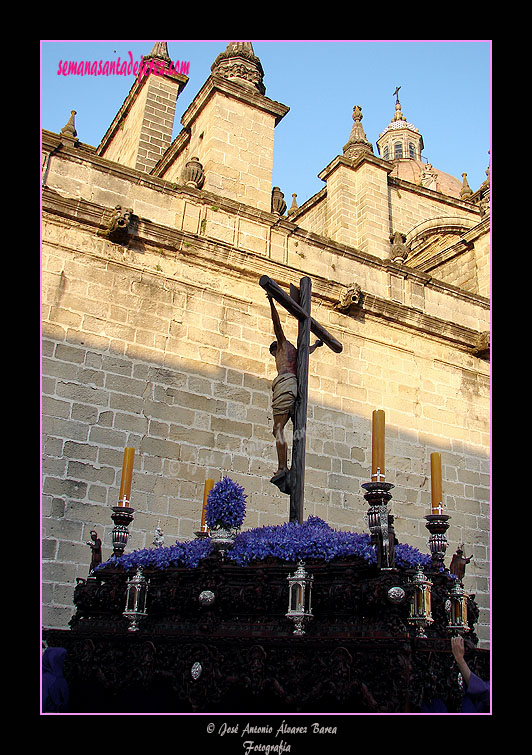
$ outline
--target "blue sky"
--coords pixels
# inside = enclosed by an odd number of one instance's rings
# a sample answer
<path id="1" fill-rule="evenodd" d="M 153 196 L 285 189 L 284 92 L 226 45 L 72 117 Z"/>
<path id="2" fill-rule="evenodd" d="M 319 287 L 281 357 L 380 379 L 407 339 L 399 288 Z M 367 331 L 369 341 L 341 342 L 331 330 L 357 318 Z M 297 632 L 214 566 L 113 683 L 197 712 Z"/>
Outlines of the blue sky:
<path id="1" fill-rule="evenodd" d="M 273 185 L 280 186 L 289 207 L 295 191 L 299 206 L 325 185 L 316 175 L 342 150 L 351 132 L 353 105 L 362 107 L 364 131 L 377 155 L 376 141 L 393 117 L 395 106 L 394 90 L 401 85 L 399 96 L 404 116 L 421 131 L 425 147 L 422 156 L 436 168 L 460 178 L 464 171 L 474 192 L 485 179 L 490 157 L 491 119 L 491 40 L 380 41 L 366 40 L 326 41 L 306 40 L 251 40 L 265 72 L 266 96 L 289 106 L 290 110 L 275 129 Z M 59 61 L 130 61 L 130 51 L 134 62 L 150 52 L 156 40 L 60 41 L 41 41 L 41 127 L 59 133 L 73 109 L 77 111 L 76 124 L 79 140 L 97 146 L 133 84 L 133 76 L 58 76 Z M 180 118 L 207 78 L 216 56 L 226 48 L 229 40 L 167 40 L 171 60 L 189 61 L 189 81 L 177 101 L 174 137 L 181 131 Z"/>

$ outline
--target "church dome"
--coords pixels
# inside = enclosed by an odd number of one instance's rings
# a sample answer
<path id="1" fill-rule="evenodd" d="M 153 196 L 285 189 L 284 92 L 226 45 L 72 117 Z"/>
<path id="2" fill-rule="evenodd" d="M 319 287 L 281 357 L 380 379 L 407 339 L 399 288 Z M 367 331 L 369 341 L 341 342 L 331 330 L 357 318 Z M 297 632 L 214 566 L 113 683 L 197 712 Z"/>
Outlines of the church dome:
<path id="1" fill-rule="evenodd" d="M 425 163 L 421 160 L 409 159 L 392 160 L 394 166 L 390 175 L 410 182 L 414 184 L 424 186 L 442 193 L 459 199 L 462 188 L 462 181 L 451 175 L 433 167 L 430 163 Z"/>

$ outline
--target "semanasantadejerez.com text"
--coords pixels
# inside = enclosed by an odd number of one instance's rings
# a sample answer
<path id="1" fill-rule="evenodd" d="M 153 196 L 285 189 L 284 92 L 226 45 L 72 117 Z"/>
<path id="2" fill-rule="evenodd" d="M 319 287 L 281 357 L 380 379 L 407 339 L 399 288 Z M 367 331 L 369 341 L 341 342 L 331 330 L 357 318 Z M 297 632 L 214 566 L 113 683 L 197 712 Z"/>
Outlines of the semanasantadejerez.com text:
<path id="1" fill-rule="evenodd" d="M 129 60 L 120 61 L 120 57 L 115 61 L 59 61 L 57 75 L 69 76 L 70 75 L 85 76 L 134 75 L 147 75 L 151 73 L 158 75 L 169 74 L 189 74 L 190 62 L 186 61 L 165 62 L 159 59 L 143 59 L 133 62 L 133 54 L 129 51 Z"/>

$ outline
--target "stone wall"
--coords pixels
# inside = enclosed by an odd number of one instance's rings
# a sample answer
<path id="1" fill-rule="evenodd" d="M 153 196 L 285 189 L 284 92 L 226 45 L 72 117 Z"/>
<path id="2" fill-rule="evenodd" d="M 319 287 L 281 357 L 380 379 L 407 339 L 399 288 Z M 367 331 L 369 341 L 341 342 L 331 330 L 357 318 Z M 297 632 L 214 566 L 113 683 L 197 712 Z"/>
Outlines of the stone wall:
<path id="1" fill-rule="evenodd" d="M 132 183 L 127 169 L 67 148 L 50 160 L 43 200 L 43 624 L 49 627 L 65 627 L 72 613 L 72 594 L 76 577 L 86 577 L 90 558 L 89 533 L 94 527 L 103 541 L 104 559 L 111 555 L 111 507 L 117 502 L 124 446 L 136 447 L 131 503 L 135 510 L 128 549 L 150 546 L 159 520 L 168 545 L 176 539 L 189 539 L 199 527 L 204 479 L 225 473 L 242 484 L 249 496 L 245 528 L 287 521 L 289 500 L 268 482 L 277 464 L 271 431 L 270 386 L 276 370 L 268 349 L 273 336 L 268 303 L 257 281 L 264 272 L 285 286 L 308 273 L 313 279 L 313 314 L 345 347 L 339 356 L 324 347 L 311 356 L 310 372 L 305 517 L 317 515 L 334 527 L 367 531 L 361 484 L 369 479 L 371 460 L 371 412 L 377 407 L 386 410 L 387 479 L 394 484 L 392 504 L 398 539 L 428 552 L 424 516 L 430 511 L 430 452 L 442 452 L 445 506 L 452 518 L 449 532 L 449 558 L 460 541 L 474 558 L 466 573 L 466 588 L 475 593 L 483 610 L 478 634 L 487 643 L 489 622 L 489 365 L 471 353 L 476 333 L 487 329 L 489 312 L 486 301 L 419 276 L 422 297 L 403 276 L 404 300 L 389 301 L 390 267 L 377 259 L 314 235 L 272 215 L 205 192 L 174 187 L 149 175 Z M 117 203 L 133 207 L 136 218 L 129 245 L 114 244 L 104 235 L 109 212 Z M 342 313 L 333 307 L 339 295 L 356 278 L 364 293 L 361 306 Z M 282 311 L 288 337 L 296 339 L 296 324 Z"/>
<path id="2" fill-rule="evenodd" d="M 414 267 L 429 271 L 439 280 L 466 291 L 488 297 L 490 288 L 489 224 L 482 222 L 481 211 L 477 206 L 395 178 L 389 178 L 385 166 L 390 164 L 366 156 L 365 161 L 348 163 L 345 158 L 336 158 L 320 175 L 327 184 L 326 188 L 302 206 L 294 217 L 294 221 L 301 227 L 382 259 L 390 258 L 390 234 L 397 231 L 405 234 L 409 242 L 422 229 L 433 227 L 433 240 L 429 239 L 422 255 L 417 252 L 411 263 Z M 453 252 L 453 247 L 462 236 L 467 239 L 467 245 Z M 448 233 L 450 224 L 454 231 L 443 240 L 441 231 Z"/>
<path id="3" fill-rule="evenodd" d="M 490 297 L 490 280 L 491 276 L 490 263 L 489 236 L 485 236 L 481 239 L 470 249 L 465 250 L 462 254 L 433 267 L 431 272 L 436 276 L 466 291 L 477 292 L 486 297 Z"/>
<path id="4" fill-rule="evenodd" d="M 420 186 L 415 187 L 407 182 L 396 179 L 390 179 L 390 216 L 393 220 L 393 228 L 406 234 L 423 222 L 433 218 L 443 220 L 447 217 L 462 218 L 466 221 L 480 223 L 481 214 L 478 208 L 466 202 Z"/>

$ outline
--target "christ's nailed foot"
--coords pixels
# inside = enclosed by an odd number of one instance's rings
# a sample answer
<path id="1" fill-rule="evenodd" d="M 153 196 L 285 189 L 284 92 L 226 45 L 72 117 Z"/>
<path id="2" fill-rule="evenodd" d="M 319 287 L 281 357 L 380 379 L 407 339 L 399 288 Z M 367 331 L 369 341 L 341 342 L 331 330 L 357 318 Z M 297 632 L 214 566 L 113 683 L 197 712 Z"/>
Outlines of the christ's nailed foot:
<path id="1" fill-rule="evenodd" d="M 271 478 L 270 482 L 278 487 L 279 491 L 285 494 L 290 495 L 292 491 L 291 488 L 291 477 L 289 469 L 283 469 L 277 471 L 275 475 Z"/>
<path id="2" fill-rule="evenodd" d="M 284 468 L 277 471 L 270 480 L 273 483 L 281 479 L 288 474 L 288 468 Z"/>

